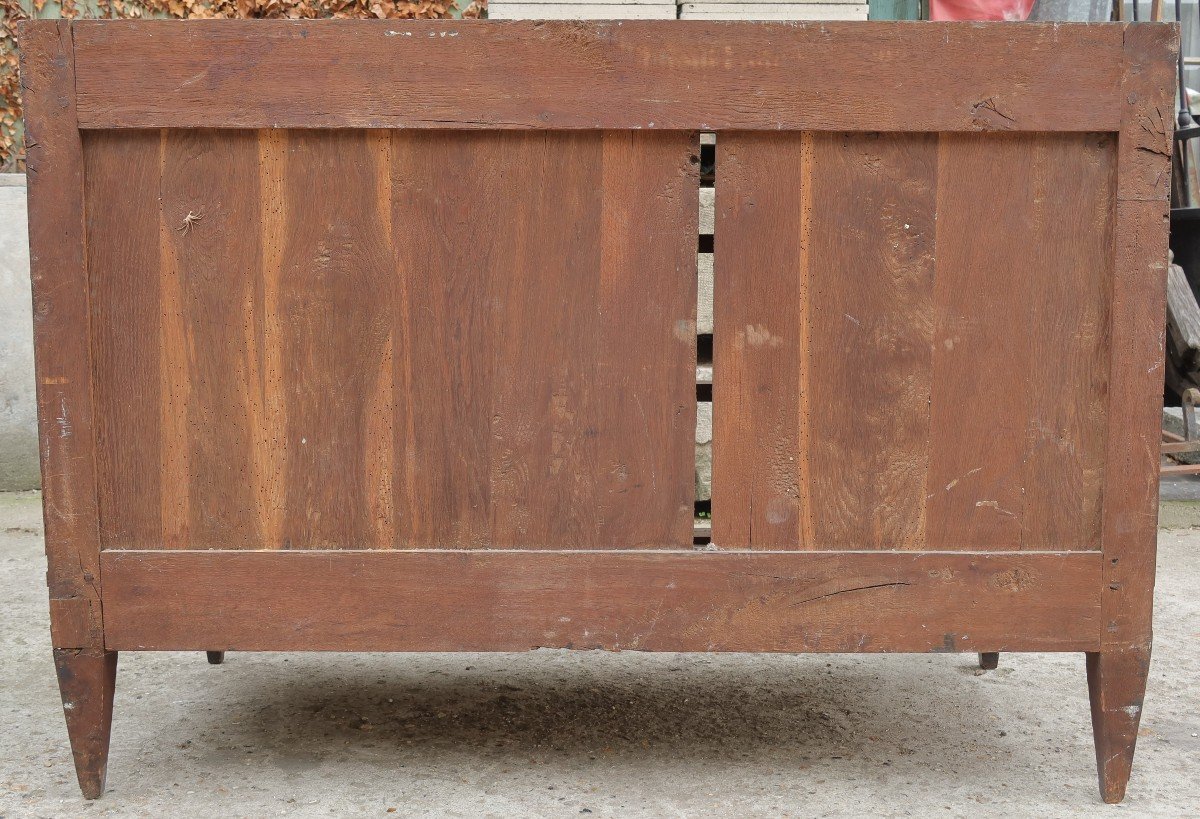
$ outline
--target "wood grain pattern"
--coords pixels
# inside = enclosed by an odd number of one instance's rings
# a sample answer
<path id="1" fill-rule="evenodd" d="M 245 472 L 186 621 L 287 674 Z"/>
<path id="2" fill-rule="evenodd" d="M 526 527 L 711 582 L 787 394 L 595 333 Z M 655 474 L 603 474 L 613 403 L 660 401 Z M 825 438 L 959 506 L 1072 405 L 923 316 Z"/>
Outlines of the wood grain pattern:
<path id="1" fill-rule="evenodd" d="M 112 551 L 104 553 L 106 644 L 111 649 L 349 650 L 520 651 L 541 647 L 679 651 L 911 651 L 1090 650 L 1098 645 L 1100 555 L 1093 553 L 1031 553 L 1016 555 L 850 552 L 833 553 L 577 552 L 534 551 L 272 552 Z"/>
<path id="2" fill-rule="evenodd" d="M 691 536 L 696 197 L 695 133 L 455 134 L 307 131 L 287 132 L 139 131 L 92 133 L 88 146 L 93 325 L 100 420 L 103 540 L 105 548 L 407 548 L 610 548 L 690 546 Z"/>
<path id="3" fill-rule="evenodd" d="M 1110 343 L 1112 347 L 1107 448 L 1104 475 L 1105 499 L 1102 540 L 1105 559 L 1104 646 L 1110 650 L 1149 649 L 1151 641 L 1156 548 L 1160 411 L 1164 354 L 1164 326 L 1171 143 L 1173 130 L 1171 81 L 1166 75 L 1175 45 L 1132 29 L 1125 39 L 1125 56 L 1128 64 L 1123 83 L 1127 106 L 1119 136 Z"/>
<path id="4" fill-rule="evenodd" d="M 256 274 L 261 264 L 257 143 L 254 133 L 201 130 L 177 133 L 161 132 L 159 199 L 161 333 L 160 378 L 160 419 L 163 451 L 158 473 L 166 490 L 161 512 L 164 542 L 177 548 L 186 543 L 227 543 L 236 547 L 263 540 L 254 485 L 253 432 L 249 395 L 259 387 L 251 382 L 257 353 L 255 319 Z"/>
<path id="5" fill-rule="evenodd" d="M 151 23 L 42 21 L 21 28 L 30 167 L 30 214 L 52 641 L 80 784 L 89 798 L 102 792 L 117 649 L 223 649 L 512 650 L 551 647 L 691 651 L 974 651 L 1085 650 L 1102 797 L 1119 801 L 1129 777 L 1150 656 L 1174 27 L 1069 25 L 322 21 Z M 714 551 L 691 550 L 699 130 L 719 130 L 716 235 Z"/>
<path id="6" fill-rule="evenodd" d="M 21 81 L 25 112 L 36 378 L 43 508 L 53 643 L 60 648 L 96 648 L 102 644 L 96 471 L 88 323 L 89 305 L 84 226 L 84 162 L 75 104 L 75 69 L 69 23 L 49 22 L 39 26 L 21 26 Z"/>
<path id="7" fill-rule="evenodd" d="M 388 457 L 387 438 L 371 438 L 368 414 L 384 369 L 392 324 L 391 293 L 395 283 L 395 262 L 387 240 L 391 214 L 376 190 L 391 168 L 381 163 L 374 140 L 388 138 L 361 132 L 304 131 L 289 135 L 285 164 L 284 205 L 287 215 L 275 309 L 279 313 L 287 462 L 282 548 L 331 548 L 377 544 L 370 514 L 372 491 L 368 477 L 387 467 L 368 465 L 375 459 Z M 418 224 L 409 224 L 407 230 L 422 230 Z"/>
<path id="8" fill-rule="evenodd" d="M 580 500 L 596 504 L 598 545 L 688 545 L 692 535 L 695 494 L 694 433 L 698 424 L 695 391 L 698 261 L 693 238 L 698 232 L 699 133 L 651 134 L 609 131 L 602 134 L 603 198 L 600 223 L 601 258 L 596 335 L 602 355 L 596 362 L 598 416 L 602 419 L 631 419 L 623 428 L 608 420 L 598 431 L 594 491 Z M 640 192 L 644 187 L 657 192 L 652 199 Z M 686 474 L 687 487 L 675 481 Z M 667 353 L 647 353 L 647 346 Z"/>
<path id="9" fill-rule="evenodd" d="M 1100 136 L 995 137 L 980 139 L 943 135 L 939 151 L 939 193 L 935 299 L 937 312 L 933 354 L 932 428 L 937 431 L 931 443 L 928 514 L 930 548 L 962 548 L 1096 549 L 1099 545 L 1100 501 L 1108 372 L 1107 339 L 1115 154 L 1113 140 Z"/>
<path id="10" fill-rule="evenodd" d="M 811 518 L 801 489 L 807 485 L 805 454 L 809 441 L 800 439 L 803 425 L 808 335 L 801 318 L 807 299 L 807 226 L 811 213 L 811 175 L 813 152 L 811 136 L 740 134 L 721 134 L 714 236 L 714 294 L 713 447 L 712 482 L 713 542 L 725 548 L 795 548 L 801 540 L 800 527 Z"/>
<path id="11" fill-rule="evenodd" d="M 85 799 L 97 799 L 102 795 L 106 779 L 118 653 L 97 648 L 75 649 L 54 648 L 53 656 L 78 782 Z"/>
<path id="12" fill-rule="evenodd" d="M 516 206 L 497 209 L 506 170 L 494 134 L 454 134 L 434 150 L 434 141 L 416 133 L 395 135 L 393 231 L 407 234 L 396 246 L 399 256 L 394 340 L 396 511 L 412 546 L 478 547 L 490 542 L 491 518 L 492 400 L 495 358 L 491 343 L 503 326 L 503 314 L 491 308 L 494 283 L 486 273 L 496 243 L 510 239 L 508 231 L 496 230 L 489 240 L 459 241 L 464 235 L 509 213 L 519 219 Z M 425 230 L 409 230 L 411 219 L 425 220 Z M 410 401 L 418 387 L 428 392 L 424 400 Z"/>
<path id="13" fill-rule="evenodd" d="M 1099 786 L 1103 801 L 1112 804 L 1123 800 L 1130 777 L 1149 672 L 1151 655 L 1150 646 L 1111 649 L 1087 653 L 1086 665 Z"/>
<path id="14" fill-rule="evenodd" d="M 867 131 L 1115 131 L 1124 99 L 1118 91 L 1124 26 L 1037 24 L 1009 27 L 1002 38 L 985 24 L 673 21 L 668 28 L 654 21 L 189 21 L 144 34 L 145 23 L 79 21 L 74 26 L 79 75 L 79 117 L 83 127 L 246 127 L 696 129 Z M 1139 24 L 1164 44 L 1172 36 L 1167 25 Z M 937 78 L 914 92 L 913 77 Z M 871 104 L 863 104 L 862 89 L 870 87 Z"/>
<path id="15" fill-rule="evenodd" d="M 1104 802 L 1121 802 L 1130 777 L 1151 658 L 1157 522 L 1160 407 L 1163 378 L 1170 160 L 1173 130 L 1171 76 L 1175 44 L 1148 35 L 1135 28 L 1126 32 L 1122 89 L 1126 102 L 1118 142 L 1110 343 L 1112 347 L 1106 458 L 1104 468 L 1102 630 L 1100 651 L 1088 653 L 1087 666 L 1099 789 Z"/>
<path id="16" fill-rule="evenodd" d="M 91 294 L 91 338 L 95 385 L 97 465 L 101 547 L 118 543 L 154 548 L 164 543 L 162 489 L 186 496 L 186 485 L 162 485 L 162 459 L 159 454 L 162 429 L 161 322 L 163 318 L 159 198 L 160 188 L 161 135 L 156 131 L 126 133 L 104 132 L 89 134 L 85 142 L 87 197 L 88 272 Z"/>
<path id="17" fill-rule="evenodd" d="M 809 278 L 807 400 L 801 399 L 807 412 L 807 460 L 810 503 L 805 542 L 820 548 L 844 548 L 860 542 L 874 548 L 920 548 L 926 545 L 925 496 L 929 462 L 934 253 L 936 231 L 937 136 L 831 135 L 815 138 L 814 170 L 811 177 L 810 247 L 805 272 Z"/>
<path id="18" fill-rule="evenodd" d="M 997 135 L 885 136 L 733 134 L 721 136 L 715 247 L 718 289 L 714 333 L 714 542 L 726 548 L 833 549 L 856 543 L 879 549 L 1097 549 L 1099 545 L 1106 398 L 1115 147 L 1110 137 L 1091 135 Z"/>

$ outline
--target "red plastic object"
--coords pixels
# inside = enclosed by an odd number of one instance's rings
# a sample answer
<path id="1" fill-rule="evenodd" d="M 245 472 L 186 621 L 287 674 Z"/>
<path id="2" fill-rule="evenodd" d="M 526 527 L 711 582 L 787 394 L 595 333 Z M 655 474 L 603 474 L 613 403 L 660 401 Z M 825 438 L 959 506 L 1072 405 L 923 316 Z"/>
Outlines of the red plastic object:
<path id="1" fill-rule="evenodd" d="M 1021 21 L 1027 19 L 1032 9 L 1034 0 L 930 0 L 930 19 L 937 21 L 971 20 L 978 21 Z"/>

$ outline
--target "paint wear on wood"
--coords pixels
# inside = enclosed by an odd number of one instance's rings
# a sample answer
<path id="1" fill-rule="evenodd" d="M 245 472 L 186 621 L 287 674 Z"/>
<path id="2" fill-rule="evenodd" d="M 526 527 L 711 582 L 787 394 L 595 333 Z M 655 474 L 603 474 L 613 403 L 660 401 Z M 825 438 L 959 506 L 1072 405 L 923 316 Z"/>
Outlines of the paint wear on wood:
<path id="1" fill-rule="evenodd" d="M 856 544 L 885 549 L 1099 549 L 1105 412 L 1109 373 L 1108 343 L 1116 142 L 1106 135 L 832 135 L 722 134 L 718 169 L 714 317 L 714 542 L 723 548 L 834 549 Z"/>
<path id="2" fill-rule="evenodd" d="M 106 644 L 110 649 L 199 649 L 270 650 L 523 651 L 541 647 L 657 651 L 883 651 L 1094 650 L 1098 644 L 1100 556 L 1089 553 L 1033 553 L 1018 555 L 845 552 L 818 553 L 455 551 L 205 552 L 161 550 L 104 552 Z"/>
<path id="3" fill-rule="evenodd" d="M 1116 130 L 1125 98 L 1119 93 L 1123 31 L 1121 26 L 1038 24 L 1006 27 L 1003 37 L 987 24 L 856 22 L 673 21 L 668 34 L 659 21 L 221 21 L 181 21 L 146 37 L 137 21 L 78 21 L 73 27 L 78 74 L 79 120 L 84 128 L 208 127 L 237 128 L 616 129 L 719 129 L 908 132 L 1015 130 L 1031 132 Z M 1152 36 L 1165 41 L 1167 26 L 1158 25 Z M 915 94 L 912 77 L 927 78 Z M 862 104 L 865 89 L 870 88 L 870 106 Z"/>
<path id="4" fill-rule="evenodd" d="M 530 548 L 691 547 L 696 283 L 694 133 L 526 133 L 106 131 L 87 136 L 92 329 L 100 416 L 101 536 L 104 548 Z"/>
<path id="5" fill-rule="evenodd" d="M 1101 795 L 1119 801 L 1129 776 L 1150 655 L 1175 31 L 1171 26 L 653 22 L 222 21 L 169 24 L 42 21 L 22 26 L 22 84 L 28 112 L 31 240 L 51 634 L 80 786 L 89 798 L 103 790 L 117 650 L 360 650 L 525 650 L 539 646 L 680 651 L 978 651 L 989 665 L 999 651 L 1086 651 Z M 713 291 L 712 552 L 692 550 L 700 130 L 719 132 L 711 279 Z"/>

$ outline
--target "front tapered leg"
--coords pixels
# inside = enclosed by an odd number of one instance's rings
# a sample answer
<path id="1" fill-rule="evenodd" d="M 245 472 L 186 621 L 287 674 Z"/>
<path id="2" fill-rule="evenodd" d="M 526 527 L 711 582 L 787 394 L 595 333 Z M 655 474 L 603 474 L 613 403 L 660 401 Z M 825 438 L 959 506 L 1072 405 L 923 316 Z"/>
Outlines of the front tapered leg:
<path id="1" fill-rule="evenodd" d="M 103 793 L 108 759 L 117 659 L 117 653 L 96 649 L 56 649 L 54 658 L 67 727 L 80 789 L 86 799 L 97 799 Z"/>
<path id="2" fill-rule="evenodd" d="M 217 651 L 211 650 L 206 652 L 208 664 L 218 665 L 223 663 L 225 655 L 225 651 L 215 650 Z"/>
<path id="3" fill-rule="evenodd" d="M 1130 775 L 1150 662 L 1150 648 L 1127 648 L 1087 654 L 1087 670 L 1092 720 L 1101 796 L 1106 803 L 1117 803 L 1123 799 Z"/>
<path id="4" fill-rule="evenodd" d="M 998 668 L 999 656 L 999 652 L 981 652 L 978 656 L 980 668 L 986 670 L 994 670 Z"/>

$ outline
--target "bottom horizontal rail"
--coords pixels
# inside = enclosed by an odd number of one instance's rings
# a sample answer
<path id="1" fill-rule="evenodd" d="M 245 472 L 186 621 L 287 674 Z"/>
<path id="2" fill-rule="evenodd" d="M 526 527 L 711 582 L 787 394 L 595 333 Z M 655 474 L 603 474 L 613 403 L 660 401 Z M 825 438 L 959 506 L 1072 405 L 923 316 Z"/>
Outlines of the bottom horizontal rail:
<path id="1" fill-rule="evenodd" d="M 1097 552 L 966 553 L 932 552 L 475 551 L 160 551 L 103 551 L 101 558 L 105 647 L 115 650 L 523 651 L 541 647 L 622 650 L 788 652 L 1096 651 L 1100 640 L 1101 555 Z"/>

